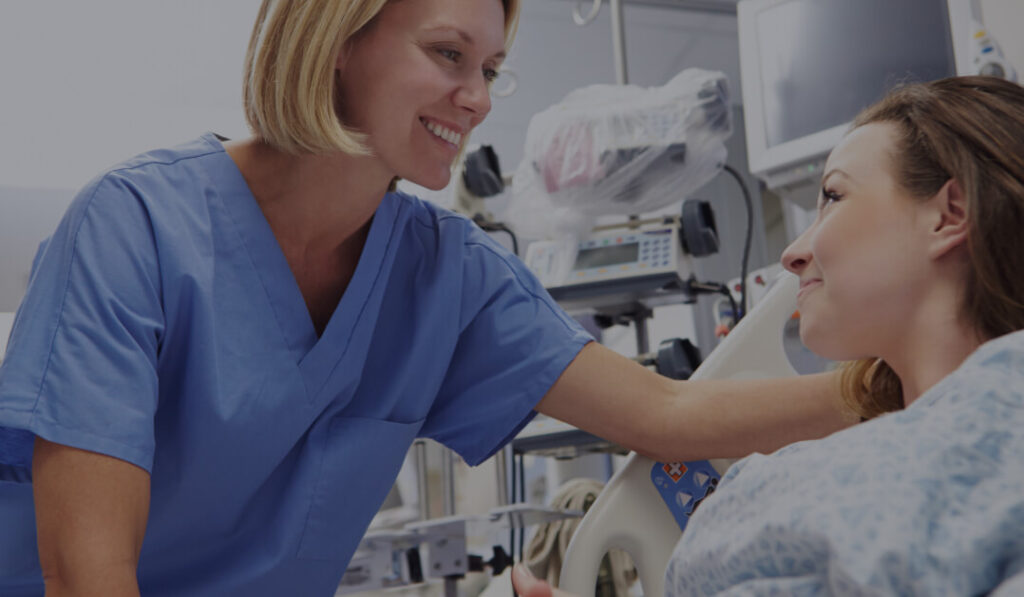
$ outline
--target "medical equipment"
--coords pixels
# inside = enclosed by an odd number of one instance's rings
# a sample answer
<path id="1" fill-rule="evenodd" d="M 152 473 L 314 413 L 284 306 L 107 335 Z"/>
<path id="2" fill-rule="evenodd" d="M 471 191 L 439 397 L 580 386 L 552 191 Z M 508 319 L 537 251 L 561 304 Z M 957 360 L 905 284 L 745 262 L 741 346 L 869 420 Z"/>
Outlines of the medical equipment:
<path id="1" fill-rule="evenodd" d="M 520 235 L 533 239 L 555 239 L 580 235 L 591 228 L 597 217 L 607 215 L 626 216 L 649 212 L 682 200 L 716 175 L 724 163 L 726 155 L 724 142 L 732 130 L 725 75 L 720 73 L 688 68 L 661 87 L 645 88 L 634 86 L 593 85 L 573 91 L 560 102 L 533 116 L 528 127 L 523 159 L 513 178 L 512 197 L 505 217 Z"/>
<path id="2" fill-rule="evenodd" d="M 505 232 L 511 239 L 513 253 L 519 256 L 518 236 L 502 222 L 496 220 L 492 214 L 486 209 L 484 200 L 499 194 L 512 183 L 512 175 L 502 175 L 498 156 L 491 146 L 485 145 L 467 153 L 460 168 L 462 175 L 457 177 L 453 210 L 467 216 L 486 232 Z"/>
<path id="3" fill-rule="evenodd" d="M 681 534 L 680 527 L 658 488 L 652 481 L 652 473 L 667 465 L 672 472 L 671 463 L 658 463 L 633 453 L 625 465 L 609 482 L 576 530 L 565 558 L 559 584 L 562 589 L 581 595 L 591 592 L 601 558 L 611 548 L 623 549 L 630 554 L 636 566 L 645 595 L 664 595 L 664 573 L 669 558 Z M 691 379 L 728 378 L 761 378 L 791 376 L 796 373 L 786 357 L 781 330 L 794 311 L 798 282 L 797 276 L 784 272 L 761 301 L 709 356 Z M 721 474 L 729 466 L 729 461 L 715 459 L 709 463 Z M 687 499 L 690 506 L 704 495 L 691 495 Z"/>
<path id="4" fill-rule="evenodd" d="M 1000 47 L 996 41 L 980 23 L 974 21 L 972 37 L 973 41 L 972 46 L 973 53 L 972 68 L 977 74 L 998 77 L 1013 81 L 1017 80 L 1016 71 L 1006 59 Z"/>
<path id="5" fill-rule="evenodd" d="M 607 310 L 619 305 L 641 302 L 650 307 L 684 296 L 688 301 L 696 291 L 688 282 L 693 276 L 692 257 L 702 257 L 718 252 L 718 240 L 713 211 L 708 202 L 691 199 L 683 202 L 680 216 L 630 222 L 596 229 L 592 235 L 577 242 L 572 240 L 534 242 L 528 248 L 525 262 L 560 305 L 570 311 L 586 309 Z"/>
<path id="6" fill-rule="evenodd" d="M 810 185 L 796 200 L 806 208 L 811 208 L 827 154 L 847 130 L 850 121 L 860 110 L 880 98 L 892 85 L 909 80 L 930 80 L 958 74 L 1002 74 L 1014 76 L 990 35 L 980 26 L 970 0 L 911 0 L 895 2 L 888 0 L 741 0 L 737 6 L 743 99 L 750 170 L 771 188 L 784 190 Z"/>
<path id="7" fill-rule="evenodd" d="M 487 560 L 482 556 L 469 553 L 467 537 L 478 533 L 480 526 L 490 530 L 523 528 L 583 516 L 582 510 L 536 507 L 525 503 L 495 508 L 481 516 L 451 516 L 411 523 L 398 531 L 379 531 L 367 533 L 361 541 L 339 585 L 336 595 L 355 593 L 374 589 L 398 587 L 422 582 L 427 578 L 442 578 L 446 580 L 446 594 L 455 594 L 453 581 L 471 572 L 479 572 L 488 567 L 496 577 L 513 561 L 501 546 L 494 546 L 491 559 Z"/>

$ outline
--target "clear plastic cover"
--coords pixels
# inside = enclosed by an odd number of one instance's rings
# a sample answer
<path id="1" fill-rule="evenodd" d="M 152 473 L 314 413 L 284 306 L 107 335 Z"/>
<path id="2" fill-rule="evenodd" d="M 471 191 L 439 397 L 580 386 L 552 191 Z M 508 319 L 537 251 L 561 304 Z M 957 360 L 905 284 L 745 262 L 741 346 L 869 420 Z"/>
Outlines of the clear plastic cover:
<path id="1" fill-rule="evenodd" d="M 523 159 L 513 178 L 512 193 L 506 218 L 524 238 L 554 238 L 583 235 L 597 216 L 640 214 L 680 201 L 713 178 L 725 164 L 726 152 L 724 142 L 732 132 L 726 76 L 722 73 L 688 68 L 660 87 L 593 85 L 570 92 L 561 102 L 535 115 L 529 123 Z"/>

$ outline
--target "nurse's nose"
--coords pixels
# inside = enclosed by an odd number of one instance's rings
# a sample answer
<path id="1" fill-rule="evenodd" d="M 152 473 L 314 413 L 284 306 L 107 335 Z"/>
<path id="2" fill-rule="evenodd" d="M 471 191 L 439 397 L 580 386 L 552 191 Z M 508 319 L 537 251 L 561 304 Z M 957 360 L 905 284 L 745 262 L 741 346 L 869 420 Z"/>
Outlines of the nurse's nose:
<path id="1" fill-rule="evenodd" d="M 488 82 L 480 73 L 475 76 L 472 76 L 461 85 L 456 91 L 454 98 L 456 106 L 471 113 L 473 126 L 477 125 L 484 119 L 491 109 L 491 100 Z"/>
<path id="2" fill-rule="evenodd" d="M 806 230 L 786 248 L 781 257 L 781 264 L 787 270 L 798 275 L 806 268 L 811 259 L 810 242 L 809 240 L 814 224 Z"/>

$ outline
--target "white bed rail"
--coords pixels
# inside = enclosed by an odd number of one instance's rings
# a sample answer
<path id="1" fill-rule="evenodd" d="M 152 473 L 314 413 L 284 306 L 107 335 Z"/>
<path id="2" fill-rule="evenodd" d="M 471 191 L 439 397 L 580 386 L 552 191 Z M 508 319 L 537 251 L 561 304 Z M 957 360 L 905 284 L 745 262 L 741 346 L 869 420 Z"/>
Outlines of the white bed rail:
<path id="1" fill-rule="evenodd" d="M 562 589 L 580 595 L 592 595 L 601 559 L 608 550 L 615 548 L 628 552 L 636 565 L 645 597 L 662 597 L 664 593 L 664 575 L 668 561 L 681 534 L 678 524 L 651 480 L 652 461 L 633 452 L 624 466 L 607 484 L 575 532 L 566 553 L 559 584 Z M 785 271 L 777 279 L 773 287 L 758 304 L 731 332 L 697 369 L 691 379 L 742 379 L 792 376 L 796 374 L 785 353 L 782 330 L 795 311 L 795 300 L 799 283 L 796 276 Z M 732 461 L 712 460 L 713 465 L 722 474 Z"/>

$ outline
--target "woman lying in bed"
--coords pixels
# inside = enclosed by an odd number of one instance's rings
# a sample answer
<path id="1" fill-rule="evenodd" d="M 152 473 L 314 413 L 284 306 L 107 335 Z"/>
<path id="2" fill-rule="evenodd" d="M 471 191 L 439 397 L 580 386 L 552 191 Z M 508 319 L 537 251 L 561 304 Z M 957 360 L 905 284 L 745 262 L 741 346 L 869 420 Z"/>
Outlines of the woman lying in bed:
<path id="1" fill-rule="evenodd" d="M 768 456 L 755 454 L 735 464 L 689 523 L 668 567 L 666 585 L 668 595 L 929 595 L 1024 594 L 1024 331 L 1024 259 L 1024 87 L 988 77 L 961 77 L 902 87 L 862 113 L 827 162 L 814 223 L 782 255 L 783 266 L 800 277 L 801 338 L 813 352 L 844 363 L 845 394 L 850 405 L 866 422 L 822 439 L 792 444 Z M 519 565 L 512 576 L 520 596 L 552 596 L 552 589 Z"/>

